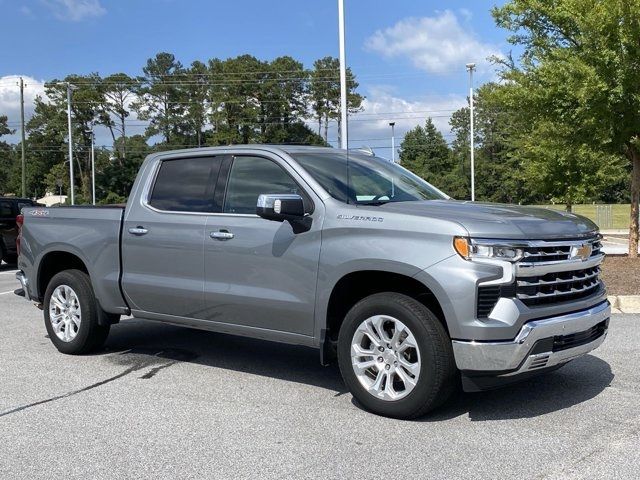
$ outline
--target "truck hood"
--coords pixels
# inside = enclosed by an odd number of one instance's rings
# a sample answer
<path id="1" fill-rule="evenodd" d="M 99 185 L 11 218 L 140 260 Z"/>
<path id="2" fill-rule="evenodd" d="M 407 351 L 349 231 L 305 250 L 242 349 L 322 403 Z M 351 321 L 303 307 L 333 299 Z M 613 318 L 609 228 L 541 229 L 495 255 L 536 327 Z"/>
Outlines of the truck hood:
<path id="1" fill-rule="evenodd" d="M 379 212 L 394 212 L 407 215 L 448 220 L 458 223 L 466 229 L 472 237 L 487 238 L 537 239 L 564 238 L 571 238 L 588 236 L 598 230 L 597 226 L 587 218 L 567 212 L 537 207 L 449 200 L 433 200 L 417 202 L 392 202 L 380 206 Z"/>

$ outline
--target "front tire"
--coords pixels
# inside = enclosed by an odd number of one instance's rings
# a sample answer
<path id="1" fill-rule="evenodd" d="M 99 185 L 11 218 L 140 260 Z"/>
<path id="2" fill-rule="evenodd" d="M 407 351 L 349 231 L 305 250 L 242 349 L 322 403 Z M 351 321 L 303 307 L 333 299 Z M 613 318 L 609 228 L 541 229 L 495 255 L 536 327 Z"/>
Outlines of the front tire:
<path id="1" fill-rule="evenodd" d="M 412 298 L 402 294 L 389 292 L 371 295 L 358 302 L 347 314 L 340 330 L 338 344 L 338 360 L 343 379 L 354 397 L 367 410 L 380 415 L 403 419 L 410 419 L 422 416 L 445 402 L 453 392 L 456 382 L 456 369 L 450 339 L 439 319 L 424 305 Z"/>
<path id="2" fill-rule="evenodd" d="M 101 311 L 92 288 L 89 276 L 85 272 L 78 270 L 66 270 L 55 275 L 50 281 L 45 293 L 44 308 L 45 325 L 51 341 L 60 352 L 75 355 L 88 353 L 101 347 L 108 336 L 110 325 L 99 325 L 99 316 Z"/>

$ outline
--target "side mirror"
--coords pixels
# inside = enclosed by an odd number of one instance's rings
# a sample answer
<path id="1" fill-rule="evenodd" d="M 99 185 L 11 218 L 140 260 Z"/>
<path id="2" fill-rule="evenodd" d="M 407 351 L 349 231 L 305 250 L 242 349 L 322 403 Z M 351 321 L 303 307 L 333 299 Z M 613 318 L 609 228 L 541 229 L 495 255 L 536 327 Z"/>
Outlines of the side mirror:
<path id="1" fill-rule="evenodd" d="M 294 194 L 262 194 L 258 197 L 256 209 L 256 214 L 264 219 L 281 222 L 287 221 L 292 225 L 294 233 L 299 233 L 310 230 L 311 224 L 311 217 L 305 215 L 304 201 L 300 195 Z"/>

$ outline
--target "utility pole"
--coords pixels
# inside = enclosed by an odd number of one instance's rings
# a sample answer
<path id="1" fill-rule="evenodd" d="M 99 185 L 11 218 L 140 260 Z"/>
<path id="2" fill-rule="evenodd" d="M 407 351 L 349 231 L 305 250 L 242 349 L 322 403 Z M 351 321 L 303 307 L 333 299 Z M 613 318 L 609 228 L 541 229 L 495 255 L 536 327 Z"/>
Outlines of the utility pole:
<path id="1" fill-rule="evenodd" d="M 20 91 L 21 119 L 21 164 L 22 170 L 21 175 L 22 193 L 22 197 L 26 199 L 26 171 L 25 148 L 25 127 L 24 104 L 24 89 L 25 85 L 22 77 L 20 77 L 20 83 L 19 81 Z"/>
<path id="2" fill-rule="evenodd" d="M 390 122 L 389 124 L 391 127 L 391 145 L 392 153 L 391 151 L 392 162 L 395 163 L 395 134 L 394 132 L 395 122 Z"/>
<path id="3" fill-rule="evenodd" d="M 348 149 L 348 137 L 347 114 L 348 109 L 347 100 L 346 64 L 345 43 L 345 27 L 344 4 L 344 0 L 338 0 L 339 18 L 339 39 L 340 75 L 341 101 L 341 116 L 340 147 L 343 149 Z"/>
<path id="4" fill-rule="evenodd" d="M 470 155 L 471 177 L 471 201 L 475 201 L 475 173 L 474 150 L 474 104 L 473 81 L 473 73 L 476 67 L 475 63 L 467 63 L 466 68 L 469 73 L 470 97 L 469 95 L 470 107 Z"/>
<path id="5" fill-rule="evenodd" d="M 69 161 L 70 187 L 70 193 L 71 205 L 75 205 L 74 188 L 74 172 L 73 157 L 72 134 L 71 107 L 71 98 L 73 87 L 68 81 L 67 84 L 67 105 L 68 127 L 68 139 Z"/>

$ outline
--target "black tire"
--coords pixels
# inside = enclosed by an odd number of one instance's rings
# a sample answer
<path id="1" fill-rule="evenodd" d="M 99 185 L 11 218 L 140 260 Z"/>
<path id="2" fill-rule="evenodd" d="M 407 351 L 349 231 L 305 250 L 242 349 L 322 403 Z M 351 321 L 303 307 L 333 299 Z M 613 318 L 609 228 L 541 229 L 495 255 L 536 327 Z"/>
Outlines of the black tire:
<path id="1" fill-rule="evenodd" d="M 14 255 L 8 255 L 4 257 L 4 261 L 8 264 L 12 266 L 16 266 L 18 261 L 18 256 Z"/>
<path id="2" fill-rule="evenodd" d="M 66 354 L 78 355 L 89 353 L 98 349 L 103 345 L 109 333 L 110 325 L 99 325 L 99 318 L 102 313 L 95 296 L 89 277 L 85 272 L 78 270 L 65 270 L 55 275 L 48 284 L 45 295 L 44 304 L 44 313 L 45 325 L 50 339 L 59 351 Z M 52 295 L 55 289 L 61 285 L 65 285 L 71 288 L 77 296 L 80 305 L 81 313 L 80 326 L 75 337 L 70 341 L 65 341 L 59 338 L 55 332 L 50 319 L 50 305 Z"/>
<path id="3" fill-rule="evenodd" d="M 414 299 L 402 294 L 389 292 L 371 295 L 358 302 L 347 314 L 339 332 L 338 349 L 338 362 L 344 381 L 354 397 L 365 409 L 380 415 L 402 419 L 413 419 L 424 415 L 444 403 L 455 389 L 457 374 L 450 338 L 438 318 L 426 307 Z M 361 384 L 352 367 L 351 352 L 351 345 L 354 334 L 363 321 L 375 315 L 386 315 L 396 318 L 411 330 L 418 346 L 421 360 L 420 371 L 416 385 L 406 396 L 397 400 L 383 400 L 375 397 Z"/>

